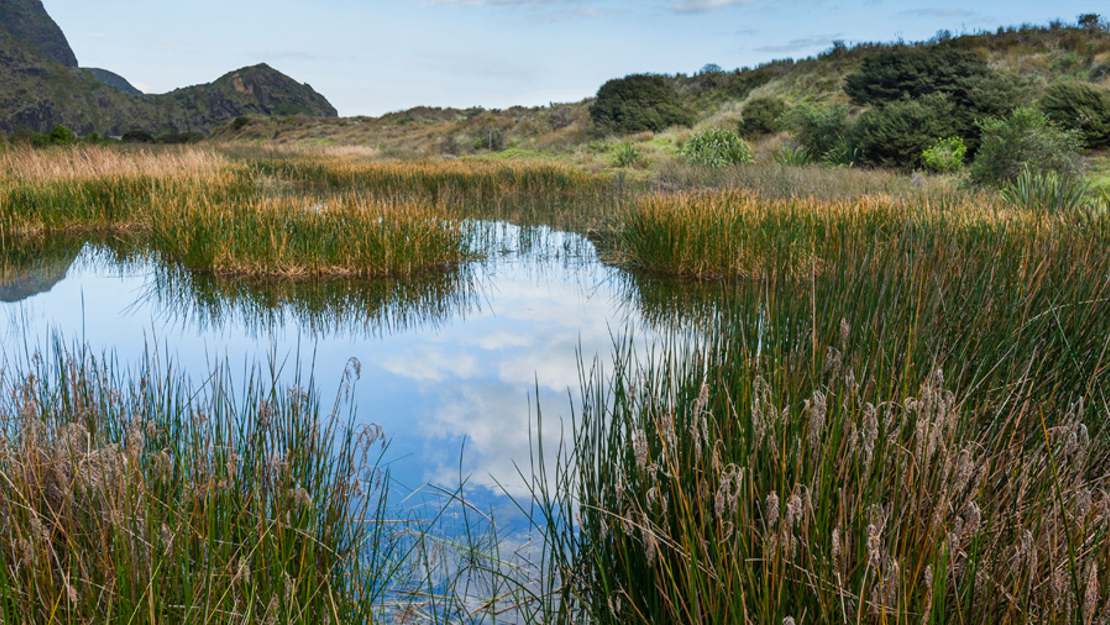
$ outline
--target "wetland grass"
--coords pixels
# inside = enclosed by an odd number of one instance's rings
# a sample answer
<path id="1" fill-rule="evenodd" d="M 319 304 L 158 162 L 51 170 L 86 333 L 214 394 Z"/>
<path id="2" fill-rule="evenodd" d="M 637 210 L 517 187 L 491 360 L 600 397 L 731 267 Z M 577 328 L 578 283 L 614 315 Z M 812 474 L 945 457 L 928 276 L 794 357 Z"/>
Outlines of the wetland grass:
<path id="1" fill-rule="evenodd" d="M 564 165 L 438 161 L 400 163 L 370 161 L 342 152 L 224 153 L 217 148 L 134 150 L 87 147 L 42 151 L 16 150 L 0 154 L 0 243 L 31 235 L 71 233 L 130 233 L 144 237 L 164 258 L 193 270 L 224 274 L 294 278 L 330 276 L 401 276 L 452 266 L 473 255 L 464 220 L 533 216 L 562 221 L 565 204 L 584 205 L 567 198 L 602 197 L 611 190 L 607 180 Z"/>
<path id="2" fill-rule="evenodd" d="M 217 370 L 198 388 L 151 358 L 133 375 L 81 350 L 58 347 L 51 353 L 3 370 L 0 415 L 0 520 L 5 539 L 0 546 L 0 619 L 7 623 L 255 623 L 372 623 L 395 566 L 391 525 L 384 518 L 386 476 L 377 464 L 383 442 L 380 430 L 356 428 L 342 396 L 357 374 L 357 362 L 350 365 L 332 411 L 322 411 L 313 385 L 282 387 L 259 371 L 244 384 L 233 383 L 226 368 Z"/>
<path id="3" fill-rule="evenodd" d="M 702 236 L 722 251 L 710 272 L 693 262 L 683 264 L 691 274 L 729 275 L 730 294 L 706 334 L 647 357 L 620 343 L 613 373 L 584 375 L 583 412 L 553 491 L 536 487 L 546 507 L 555 564 L 566 582 L 561 597 L 568 621 L 602 623 L 1102 623 L 1110 614 L 1110 407 L 1110 221 L 1104 218 L 1067 219 L 963 204 L 937 205 L 868 200 L 848 204 L 812 202 L 763 203 L 744 195 L 711 197 L 648 198 L 641 206 L 677 220 L 712 224 Z M 728 252 L 774 259 L 797 243 L 806 262 L 735 271 Z M 754 217 L 768 232 L 734 239 L 726 226 Z M 681 231 L 683 223 L 658 221 L 651 232 Z"/>

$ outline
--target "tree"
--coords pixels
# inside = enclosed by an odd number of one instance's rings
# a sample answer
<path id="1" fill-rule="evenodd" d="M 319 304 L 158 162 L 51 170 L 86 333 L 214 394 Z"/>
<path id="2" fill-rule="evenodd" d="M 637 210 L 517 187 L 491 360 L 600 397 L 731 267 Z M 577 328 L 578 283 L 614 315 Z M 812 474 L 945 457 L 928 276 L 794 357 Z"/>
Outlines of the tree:
<path id="1" fill-rule="evenodd" d="M 1096 31 L 1102 29 L 1102 24 L 1101 15 L 1094 13 L 1087 13 L 1079 15 L 1077 20 L 1078 26 L 1089 31 Z"/>
<path id="2" fill-rule="evenodd" d="M 1040 109 L 1054 122 L 1061 127 L 1079 131 L 1085 145 L 1089 150 L 1110 147 L 1110 92 L 1087 83 L 1076 81 L 1065 81 L 1049 86 L 1040 102 Z"/>
<path id="3" fill-rule="evenodd" d="M 691 126 L 694 116 L 681 105 L 673 88 L 661 75 L 638 74 L 608 81 L 599 89 L 595 103 L 590 108 L 590 115 L 596 127 L 601 131 L 625 134 L 647 130 L 660 131 L 675 125 Z"/>

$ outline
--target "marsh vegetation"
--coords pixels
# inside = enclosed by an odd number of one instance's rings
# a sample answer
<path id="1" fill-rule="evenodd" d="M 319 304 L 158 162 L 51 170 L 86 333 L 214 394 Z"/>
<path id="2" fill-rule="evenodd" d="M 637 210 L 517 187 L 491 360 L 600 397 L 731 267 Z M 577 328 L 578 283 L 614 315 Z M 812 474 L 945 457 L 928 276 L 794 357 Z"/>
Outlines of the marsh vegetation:
<path id="1" fill-rule="evenodd" d="M 539 225 L 575 231 L 595 241 L 625 300 L 659 337 L 649 349 L 613 328 L 612 353 L 594 363 L 586 353 L 563 440 L 550 437 L 551 403 L 539 403 L 530 457 L 515 458 L 530 491 L 513 493 L 535 549 L 527 550 L 459 488 L 430 488 L 439 503 L 411 516 L 393 507 L 381 431 L 355 415 L 350 395 L 362 364 L 351 360 L 333 396 L 321 397 L 316 381 L 282 375 L 280 358 L 240 376 L 221 364 L 185 373 L 155 349 L 132 368 L 65 341 L 7 353 L 0 408 L 0 526 L 9 538 L 0 549 L 0 615 L 4 622 L 400 622 L 784 623 L 1102 622 L 1110 609 L 1107 401 L 1110 342 L 1110 219 L 1100 197 L 1087 193 L 1060 210 L 942 181 L 919 187 L 893 172 L 765 162 L 719 167 L 677 161 L 634 176 L 558 164 L 468 160 L 391 161 L 359 149 L 220 146 L 112 148 L 84 146 L 0 153 L 0 279 L 40 293 L 90 244 L 115 265 L 156 266 L 148 300 L 165 313 L 217 325 L 242 317 L 262 335 L 293 320 L 327 334 L 361 322 L 376 336 L 444 323 L 487 298 L 476 285 L 474 264 L 531 249 L 548 263 L 597 261 L 589 242 L 542 247 Z M 490 234 L 505 221 L 523 224 L 511 244 Z"/>

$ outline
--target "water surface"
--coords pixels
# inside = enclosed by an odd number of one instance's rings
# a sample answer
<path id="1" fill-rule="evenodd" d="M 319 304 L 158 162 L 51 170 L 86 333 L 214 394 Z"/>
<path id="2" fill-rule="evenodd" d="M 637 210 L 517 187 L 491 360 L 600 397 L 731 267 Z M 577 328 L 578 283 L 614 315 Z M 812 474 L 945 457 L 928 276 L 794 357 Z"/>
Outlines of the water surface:
<path id="1" fill-rule="evenodd" d="M 387 458 L 395 484 L 403 492 L 431 483 L 453 488 L 462 480 L 494 502 L 505 488 L 514 497 L 526 493 L 516 467 L 529 465 L 537 404 L 543 406 L 545 434 L 553 439 L 569 429 L 582 366 L 606 366 L 615 341 L 630 338 L 647 347 L 690 321 L 682 316 L 699 312 L 688 290 L 633 276 L 599 262 L 594 245 L 579 235 L 498 223 L 484 225 L 488 256 L 454 270 L 408 280 L 246 281 L 180 271 L 141 253 L 131 254 L 82 240 L 62 241 L 10 258 L 0 280 L 0 330 L 5 354 L 11 358 L 48 345 L 54 336 L 82 342 L 96 352 L 110 353 L 126 367 L 154 348 L 197 381 L 221 361 L 242 372 L 257 364 L 279 363 L 284 379 L 312 376 L 326 398 L 332 396 L 351 357 L 361 363 L 361 378 L 353 391 L 358 421 L 380 423 L 390 440 Z"/>

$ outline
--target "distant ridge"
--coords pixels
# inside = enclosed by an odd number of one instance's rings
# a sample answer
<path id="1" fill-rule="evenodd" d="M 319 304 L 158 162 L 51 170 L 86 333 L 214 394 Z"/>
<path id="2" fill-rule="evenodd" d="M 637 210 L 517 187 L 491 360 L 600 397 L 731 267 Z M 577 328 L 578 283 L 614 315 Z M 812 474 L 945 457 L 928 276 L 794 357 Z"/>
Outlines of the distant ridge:
<path id="1" fill-rule="evenodd" d="M 99 68 L 84 68 L 91 73 L 104 84 L 134 95 L 140 95 L 144 93 L 135 87 L 123 77 L 111 71 Z"/>
<path id="2" fill-rule="evenodd" d="M 40 0 L 0 0 L 0 132 L 11 133 L 24 129 L 48 133 L 56 125 L 64 125 L 83 135 L 95 131 L 116 137 L 134 129 L 154 133 L 198 131 L 207 133 L 224 121 L 246 114 L 336 117 L 337 111 L 324 96 L 263 63 L 230 72 L 211 83 L 178 89 L 162 95 L 143 94 L 124 78 L 113 72 L 97 68 L 81 69 L 62 31 L 47 13 Z"/>

